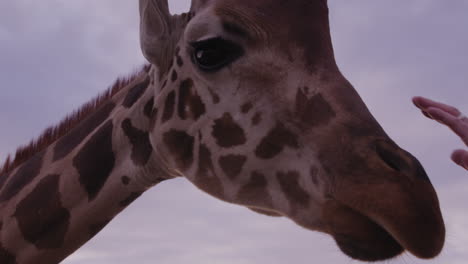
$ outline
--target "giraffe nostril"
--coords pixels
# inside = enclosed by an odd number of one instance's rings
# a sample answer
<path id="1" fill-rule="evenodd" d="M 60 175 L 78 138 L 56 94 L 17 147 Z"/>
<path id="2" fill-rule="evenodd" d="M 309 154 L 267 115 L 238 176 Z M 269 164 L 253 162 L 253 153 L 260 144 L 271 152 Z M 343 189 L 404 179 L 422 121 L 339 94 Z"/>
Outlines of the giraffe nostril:
<path id="1" fill-rule="evenodd" d="M 422 165 L 416 158 L 406 151 L 400 148 L 394 143 L 390 141 L 377 141 L 375 147 L 376 145 L 376 151 L 381 160 L 385 162 L 385 164 L 394 170 L 398 172 L 407 174 L 408 176 L 410 175 L 415 178 L 430 182 L 430 180 Z"/>
<path id="2" fill-rule="evenodd" d="M 376 151 L 379 156 L 388 166 L 396 171 L 401 172 L 410 171 L 410 166 L 404 158 L 405 152 L 403 151 L 393 143 L 385 141 L 378 141 L 376 145 Z"/>

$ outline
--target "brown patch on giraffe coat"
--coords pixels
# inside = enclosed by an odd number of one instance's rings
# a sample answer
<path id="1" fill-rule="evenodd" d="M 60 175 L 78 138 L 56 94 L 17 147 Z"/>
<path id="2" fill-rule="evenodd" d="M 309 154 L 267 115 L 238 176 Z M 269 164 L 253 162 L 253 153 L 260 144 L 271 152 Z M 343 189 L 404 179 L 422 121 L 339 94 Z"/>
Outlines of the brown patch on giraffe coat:
<path id="1" fill-rule="evenodd" d="M 150 131 L 154 131 L 154 130 L 156 127 L 158 123 L 158 110 L 156 107 L 154 110 L 153 116 L 150 121 Z"/>
<path id="2" fill-rule="evenodd" d="M 122 105 L 127 108 L 129 108 L 133 106 L 140 98 L 144 93 L 148 87 L 150 83 L 150 79 L 147 77 L 146 79 L 141 82 L 136 84 L 135 86 L 130 89 L 125 98 Z"/>
<path id="3" fill-rule="evenodd" d="M 109 102 L 100 108 L 86 119 L 78 126 L 72 130 L 58 141 L 54 148 L 53 160 L 56 161 L 63 158 L 76 148 L 82 141 L 100 125 L 108 118 L 116 106 L 114 102 Z"/>
<path id="4" fill-rule="evenodd" d="M 89 237 L 91 238 L 95 236 L 107 226 L 112 219 L 108 219 L 101 222 L 99 222 L 95 224 L 90 225 L 88 229 L 89 229 Z"/>
<path id="5" fill-rule="evenodd" d="M 112 140 L 113 124 L 111 120 L 109 120 L 95 133 L 73 159 L 73 164 L 79 174 L 79 181 L 86 191 L 90 201 L 95 199 L 110 175 L 115 163 L 115 158 L 112 146 Z"/>
<path id="6" fill-rule="evenodd" d="M 222 169 L 227 176 L 232 180 L 234 180 L 242 171 L 243 167 L 247 160 L 247 157 L 240 155 L 228 155 L 226 156 L 221 156 L 219 160 L 219 164 Z"/>
<path id="7" fill-rule="evenodd" d="M 153 151 L 153 149 L 150 142 L 149 133 L 140 130 L 134 127 L 130 119 L 125 119 L 122 123 L 122 129 L 132 145 L 131 158 L 134 163 L 139 166 L 144 166 L 148 161 Z"/>
<path id="8" fill-rule="evenodd" d="M 321 94 L 317 94 L 308 100 L 302 89 L 299 89 L 296 98 L 296 110 L 300 117 L 302 122 L 307 125 L 311 127 L 322 125 L 325 125 L 331 121 L 335 116 L 336 118 L 336 113 L 328 102 L 324 98 Z"/>
<path id="9" fill-rule="evenodd" d="M 15 174 L 10 176 L 4 187 L 0 192 L 0 202 L 6 201 L 10 199 L 16 195 L 28 184 L 36 178 L 39 174 L 42 166 L 45 153 L 44 151 L 38 153 L 33 156 L 20 167 Z"/>
<path id="10" fill-rule="evenodd" d="M 297 149 L 299 145 L 297 138 L 297 136 L 290 131 L 282 124 L 278 123 L 262 140 L 260 144 L 257 147 L 255 151 L 256 156 L 262 159 L 271 159 L 282 152 L 285 147 L 289 147 Z"/>
<path id="11" fill-rule="evenodd" d="M 61 203 L 61 197 L 59 189 L 59 185 L 60 175 L 48 175 L 40 181 L 33 191 L 24 198 L 18 205 L 14 215 L 18 222 L 19 228 L 22 234 L 27 241 L 33 244 L 39 249 L 55 249 L 63 246 L 64 239 L 70 223 L 70 213 Z"/>
<path id="12" fill-rule="evenodd" d="M 244 103 L 241 107 L 241 112 L 245 114 L 249 112 L 253 107 L 253 104 L 250 102 L 246 102 L 248 103 Z"/>
<path id="13" fill-rule="evenodd" d="M 222 147 L 227 148 L 238 146 L 246 143 L 246 138 L 245 133 L 241 126 L 235 122 L 230 113 L 225 113 L 222 118 L 216 120 L 215 119 L 212 134 L 216 140 L 218 145 Z"/>
<path id="14" fill-rule="evenodd" d="M 220 180 L 217 176 L 215 172 L 210 151 L 205 145 L 201 144 L 199 148 L 198 167 L 196 177 L 196 185 L 203 190 L 204 190 L 215 196 L 220 197 L 223 195 L 224 191 L 222 184 Z"/>
<path id="15" fill-rule="evenodd" d="M 171 81 L 174 82 L 178 79 L 178 75 L 176 71 L 174 69 L 171 74 Z"/>
<path id="16" fill-rule="evenodd" d="M 121 179 L 122 184 L 125 185 L 129 185 L 129 184 L 131 180 L 128 176 L 122 176 Z"/>
<path id="17" fill-rule="evenodd" d="M 182 120 L 186 120 L 187 118 L 191 118 L 195 120 L 198 120 L 200 116 L 206 112 L 205 105 L 202 100 L 200 96 L 199 96 L 194 88 L 192 79 L 185 79 L 180 85 L 179 91 L 178 112 L 179 116 Z"/>
<path id="18" fill-rule="evenodd" d="M 166 80 L 168 79 L 164 80 L 162 86 L 161 85 L 161 90 L 162 90 L 166 87 L 168 80 Z"/>
<path id="19" fill-rule="evenodd" d="M 143 194 L 140 192 L 132 192 L 128 197 L 123 200 L 119 202 L 119 206 L 122 207 L 126 207 L 128 206 L 141 196 Z"/>
<path id="20" fill-rule="evenodd" d="M 297 204 L 303 207 L 307 207 L 309 204 L 310 197 L 308 193 L 300 186 L 299 182 L 300 174 L 294 171 L 291 171 L 286 173 L 281 172 L 277 173 L 277 178 L 280 185 L 281 189 L 285 194 L 286 197 L 292 205 Z"/>
<path id="21" fill-rule="evenodd" d="M 193 136 L 191 136 L 185 132 L 176 130 L 172 130 L 167 132 L 163 135 L 163 140 L 168 149 L 170 153 L 173 157 L 175 161 L 178 168 L 182 170 L 185 170 L 191 167 L 194 159 L 194 144 L 195 140 Z"/>
<path id="22" fill-rule="evenodd" d="M 178 45 L 175 50 L 175 52 L 176 62 L 179 67 L 182 67 L 184 63 L 183 64 L 183 60 L 181 56 L 180 55 L 180 48 Z"/>
<path id="23" fill-rule="evenodd" d="M 183 66 L 183 60 L 179 54 L 177 54 L 176 57 L 176 61 L 178 66 L 181 67 Z"/>
<path id="24" fill-rule="evenodd" d="M 162 121 L 163 123 L 171 119 L 174 113 L 175 107 L 175 91 L 171 91 L 167 96 L 165 100 L 164 111 L 163 110 Z"/>
<path id="25" fill-rule="evenodd" d="M 5 264 L 17 264 L 16 257 L 16 256 L 3 247 L 2 243 L 0 241 L 0 263 Z"/>
<path id="26" fill-rule="evenodd" d="M 257 112 L 252 118 L 252 124 L 255 126 L 259 125 L 262 120 L 262 114 L 259 112 Z"/>
<path id="27" fill-rule="evenodd" d="M 168 72 L 169 71 L 170 71 L 174 65 L 174 58 L 171 58 L 168 64 L 169 66 Z M 161 73 L 163 73 L 162 70 Z"/>
<path id="28" fill-rule="evenodd" d="M 156 109 L 154 107 L 154 96 L 153 95 L 147 102 L 144 107 L 143 112 L 146 117 L 150 119 L 154 118 L 156 111 Z"/>
<path id="29" fill-rule="evenodd" d="M 256 206 L 266 206 L 268 207 L 272 205 L 272 200 L 267 188 L 268 184 L 266 177 L 262 174 L 258 172 L 254 171 L 251 175 L 248 183 L 241 188 L 237 195 L 238 199 L 243 203 L 247 205 Z M 261 204 L 257 203 L 261 202 Z"/>

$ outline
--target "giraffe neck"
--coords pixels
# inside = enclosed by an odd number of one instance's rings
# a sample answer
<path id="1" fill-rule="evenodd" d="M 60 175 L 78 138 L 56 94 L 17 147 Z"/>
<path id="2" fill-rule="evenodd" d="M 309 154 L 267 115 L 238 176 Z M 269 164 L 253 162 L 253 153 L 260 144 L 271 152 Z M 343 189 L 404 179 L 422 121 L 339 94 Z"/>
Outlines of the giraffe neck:
<path id="1" fill-rule="evenodd" d="M 111 220 L 150 187 L 170 177 L 150 143 L 149 132 L 152 126 L 154 114 L 154 90 L 149 88 L 153 82 L 147 72 L 143 71 L 132 83 L 113 96 L 72 130 L 16 168 L 5 175 L 0 175 L 1 182 L 0 189 L 0 263 L 7 264 L 46 263 L 58 263 L 94 236 Z"/>

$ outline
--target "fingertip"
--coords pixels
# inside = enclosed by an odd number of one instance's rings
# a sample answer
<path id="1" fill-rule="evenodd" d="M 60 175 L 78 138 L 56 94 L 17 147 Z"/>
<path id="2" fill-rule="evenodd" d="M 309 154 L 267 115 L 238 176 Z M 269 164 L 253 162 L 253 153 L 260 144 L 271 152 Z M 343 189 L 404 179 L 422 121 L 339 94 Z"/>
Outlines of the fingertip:
<path id="1" fill-rule="evenodd" d="M 434 101 L 433 101 L 430 99 L 420 96 L 414 96 L 412 100 L 415 105 L 416 106 L 422 110 L 425 110 L 430 107 L 436 107 L 437 105 L 438 104 Z"/>
<path id="2" fill-rule="evenodd" d="M 457 150 L 456 150 L 452 153 L 451 158 L 454 162 L 458 162 L 460 159 L 464 151 L 464 150 L 459 149 Z"/>
<path id="3" fill-rule="evenodd" d="M 468 151 L 463 150 L 459 149 L 460 150 L 456 150 L 452 153 L 451 158 L 456 164 L 465 168 L 466 169 L 468 169 Z"/>
<path id="4" fill-rule="evenodd" d="M 425 99 L 424 98 L 420 96 L 414 96 L 412 99 L 413 104 L 419 108 L 421 108 L 421 101 Z"/>

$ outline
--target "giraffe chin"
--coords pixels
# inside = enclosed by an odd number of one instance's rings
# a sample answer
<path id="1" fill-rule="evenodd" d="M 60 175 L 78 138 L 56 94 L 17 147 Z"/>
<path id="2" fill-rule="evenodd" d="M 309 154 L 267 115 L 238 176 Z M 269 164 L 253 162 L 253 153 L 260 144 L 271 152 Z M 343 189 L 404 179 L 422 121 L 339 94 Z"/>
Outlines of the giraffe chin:
<path id="1" fill-rule="evenodd" d="M 339 204 L 334 201 L 327 203 L 323 212 L 323 216 L 327 226 L 327 231 L 335 240 L 341 251 L 351 258 L 362 261 L 380 261 L 390 259 L 399 255 L 405 251 L 404 247 L 388 232 L 381 226 L 369 218 L 350 208 Z"/>

